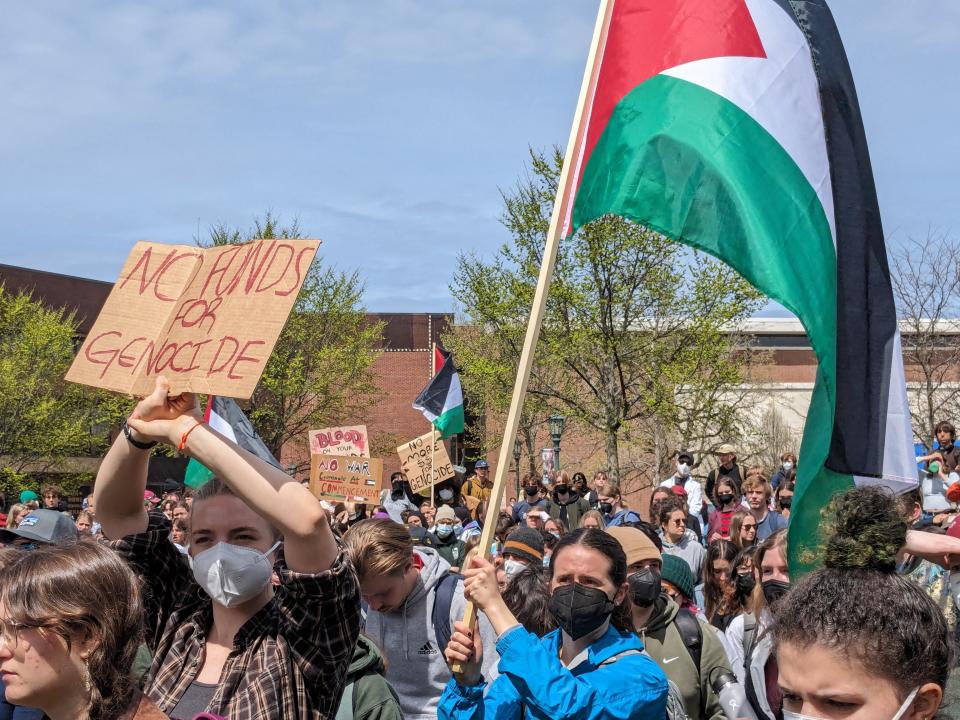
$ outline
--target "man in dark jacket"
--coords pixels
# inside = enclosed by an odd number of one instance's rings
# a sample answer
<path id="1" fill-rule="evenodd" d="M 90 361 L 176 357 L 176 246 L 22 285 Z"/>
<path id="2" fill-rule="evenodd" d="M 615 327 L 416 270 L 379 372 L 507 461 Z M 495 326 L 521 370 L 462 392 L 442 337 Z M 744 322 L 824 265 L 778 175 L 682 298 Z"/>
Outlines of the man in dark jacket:
<path id="1" fill-rule="evenodd" d="M 551 498 L 547 501 L 545 509 L 552 518 L 562 520 L 571 531 L 579 528 L 581 517 L 591 509 L 590 503 L 571 488 L 567 474 L 561 470 L 558 476 Z"/>
<path id="2" fill-rule="evenodd" d="M 338 719 L 342 717 L 358 720 L 402 720 L 403 716 L 397 695 L 384 677 L 385 667 L 383 659 L 373 642 L 361 634 L 359 638 L 348 668 L 345 688 L 337 714 Z"/>
<path id="3" fill-rule="evenodd" d="M 724 443 L 717 450 L 719 466 L 708 473 L 705 490 L 707 498 L 713 499 L 715 483 L 722 478 L 730 479 L 734 484 L 738 494 L 742 495 L 742 483 L 743 475 L 740 467 L 736 462 L 737 458 L 735 449 L 730 443 Z"/>

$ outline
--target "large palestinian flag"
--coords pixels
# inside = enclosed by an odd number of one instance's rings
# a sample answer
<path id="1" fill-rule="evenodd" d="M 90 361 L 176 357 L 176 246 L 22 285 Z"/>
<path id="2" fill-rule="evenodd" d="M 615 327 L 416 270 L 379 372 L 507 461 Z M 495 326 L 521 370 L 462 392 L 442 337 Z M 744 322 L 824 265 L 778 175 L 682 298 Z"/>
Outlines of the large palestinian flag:
<path id="1" fill-rule="evenodd" d="M 833 494 L 859 483 L 882 483 L 900 491 L 917 484 L 900 344 L 877 198 L 855 88 L 837 28 L 824 0 L 607 0 L 592 83 L 586 92 L 584 128 L 571 155 L 570 191 L 563 209 L 563 237 L 606 213 L 619 214 L 723 260 L 802 320 L 818 359 L 817 379 L 805 426 L 790 538 L 791 567 L 801 571 L 812 564 L 820 510 Z"/>

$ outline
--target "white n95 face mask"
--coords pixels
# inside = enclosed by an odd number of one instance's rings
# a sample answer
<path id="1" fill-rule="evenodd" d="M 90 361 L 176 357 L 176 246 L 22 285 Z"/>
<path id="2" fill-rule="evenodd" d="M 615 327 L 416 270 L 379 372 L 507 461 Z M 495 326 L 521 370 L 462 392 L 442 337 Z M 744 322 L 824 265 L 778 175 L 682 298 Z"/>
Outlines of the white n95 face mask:
<path id="1" fill-rule="evenodd" d="M 919 687 L 916 687 L 906 698 L 895 715 L 891 720 L 900 720 L 905 714 L 919 691 Z M 792 712 L 785 709 L 782 712 L 784 720 L 822 720 L 824 719 Z"/>
<path id="2" fill-rule="evenodd" d="M 278 540 L 265 554 L 254 549 L 222 542 L 198 554 L 190 560 L 195 580 L 214 601 L 226 607 L 234 607 L 252 598 L 262 591 L 271 580 L 273 568 L 268 555 L 281 544 Z"/>
<path id="3" fill-rule="evenodd" d="M 503 569 L 505 574 L 508 579 L 511 579 L 528 566 L 524 563 L 510 558 L 504 561 Z"/>

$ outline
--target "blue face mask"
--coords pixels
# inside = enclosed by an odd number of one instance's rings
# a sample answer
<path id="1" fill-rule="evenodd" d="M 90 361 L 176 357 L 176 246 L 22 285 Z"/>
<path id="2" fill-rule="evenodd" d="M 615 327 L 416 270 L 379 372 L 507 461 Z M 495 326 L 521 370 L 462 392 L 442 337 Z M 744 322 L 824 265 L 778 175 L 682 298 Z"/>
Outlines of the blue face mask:
<path id="1" fill-rule="evenodd" d="M 454 529 L 452 525 L 446 524 L 441 524 L 436 526 L 436 533 L 440 538 L 445 539 L 449 537 L 453 532 Z"/>

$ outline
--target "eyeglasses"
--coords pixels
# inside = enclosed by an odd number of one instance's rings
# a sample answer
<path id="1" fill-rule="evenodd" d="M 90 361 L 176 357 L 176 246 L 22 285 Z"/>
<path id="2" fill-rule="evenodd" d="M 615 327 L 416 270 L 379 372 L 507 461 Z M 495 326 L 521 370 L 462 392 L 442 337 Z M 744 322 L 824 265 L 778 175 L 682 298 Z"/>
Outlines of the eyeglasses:
<path id="1" fill-rule="evenodd" d="M 22 629 L 34 626 L 7 620 L 0 620 L 0 649 L 7 648 L 14 651 L 18 646 L 19 634 Z"/>
<path id="2" fill-rule="evenodd" d="M 748 525 L 747 524 L 743 524 L 742 526 L 741 524 L 741 530 L 744 531 L 756 530 L 757 526 L 756 524 L 752 524 Z"/>
<path id="3" fill-rule="evenodd" d="M 678 526 L 685 526 L 686 524 L 686 519 L 684 518 L 676 518 L 671 520 L 671 524 Z"/>

